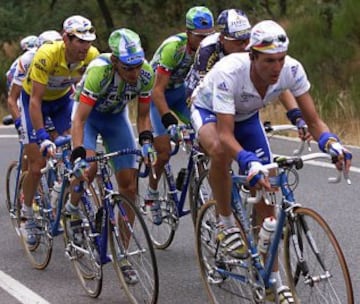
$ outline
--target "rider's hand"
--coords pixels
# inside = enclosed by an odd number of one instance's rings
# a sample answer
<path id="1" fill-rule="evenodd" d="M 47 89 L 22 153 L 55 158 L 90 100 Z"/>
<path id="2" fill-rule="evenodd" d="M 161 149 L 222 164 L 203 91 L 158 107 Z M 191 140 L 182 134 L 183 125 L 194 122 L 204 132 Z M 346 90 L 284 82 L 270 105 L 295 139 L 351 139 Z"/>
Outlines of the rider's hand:
<path id="1" fill-rule="evenodd" d="M 153 135 L 151 131 L 147 130 L 143 131 L 139 134 L 139 145 L 140 143 L 143 158 L 146 165 L 154 164 L 154 163 L 156 159 L 156 153 L 153 147 Z"/>
<path id="2" fill-rule="evenodd" d="M 261 163 L 260 159 L 255 155 L 255 153 L 244 150 L 241 150 L 237 155 L 237 159 L 241 172 L 244 173 L 248 172 L 248 181 L 250 186 L 255 186 L 257 183 L 259 187 L 264 187 L 267 189 L 271 189 L 269 182 L 265 178 L 268 174 L 268 170 L 265 169 Z"/>
<path id="3" fill-rule="evenodd" d="M 328 132 L 321 133 L 318 143 L 320 149 L 324 152 L 329 153 L 332 158 L 333 164 L 334 162 L 338 170 L 344 170 L 345 173 L 348 174 L 351 165 L 352 153 L 343 146 L 336 135 Z"/>
<path id="4" fill-rule="evenodd" d="M 75 159 L 73 169 L 73 173 L 76 178 L 80 180 L 83 180 L 88 181 L 87 170 L 90 166 L 89 165 L 86 161 L 86 160 L 79 157 L 80 158 Z"/>
<path id="5" fill-rule="evenodd" d="M 264 188 L 270 191 L 271 187 L 267 178 L 269 172 L 268 171 L 260 162 L 254 161 L 255 162 L 250 162 L 247 179 L 249 183 L 249 185 L 253 187 L 253 186 L 257 185 L 260 188 Z"/>
<path id="6" fill-rule="evenodd" d="M 167 129 L 172 125 L 178 125 L 178 121 L 176 117 L 170 112 L 166 112 L 161 118 L 161 120 L 165 128 Z"/>
<path id="7" fill-rule="evenodd" d="M 51 140 L 47 139 L 44 139 L 40 144 L 40 152 L 41 152 L 43 156 L 54 156 L 54 155 L 56 151 L 56 146 Z"/>
<path id="8" fill-rule="evenodd" d="M 178 126 L 176 125 L 170 125 L 167 129 L 167 133 L 169 134 L 170 138 L 174 143 L 178 143 L 181 139 L 181 137 Z"/>
<path id="9" fill-rule="evenodd" d="M 310 142 L 312 140 L 312 136 L 311 135 L 308 131 L 308 128 L 306 123 L 303 118 L 298 118 L 296 121 L 296 126 L 298 131 L 299 137 L 301 140 Z"/>

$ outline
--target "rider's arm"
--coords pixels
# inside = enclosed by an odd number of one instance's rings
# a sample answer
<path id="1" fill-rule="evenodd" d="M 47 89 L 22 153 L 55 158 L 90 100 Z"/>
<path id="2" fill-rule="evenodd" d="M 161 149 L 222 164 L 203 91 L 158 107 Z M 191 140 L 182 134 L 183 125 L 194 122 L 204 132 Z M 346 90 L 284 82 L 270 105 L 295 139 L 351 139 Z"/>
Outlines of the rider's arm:
<path id="1" fill-rule="evenodd" d="M 43 129 L 44 127 L 43 117 L 42 112 L 42 100 L 45 93 L 46 87 L 46 85 L 33 80 L 32 83 L 32 89 L 30 98 L 29 111 L 30 116 L 32 124 L 35 130 Z"/>
<path id="2" fill-rule="evenodd" d="M 73 147 L 77 147 L 82 145 L 83 143 L 83 139 L 84 129 L 85 123 L 90 113 L 93 108 L 94 107 L 90 105 L 80 101 L 75 113 L 74 116 L 72 124 L 71 133 L 72 137 Z"/>
<path id="3" fill-rule="evenodd" d="M 169 112 L 170 112 L 165 96 L 165 91 L 170 79 L 170 74 L 162 72 L 161 68 L 158 67 L 156 73 L 155 81 L 152 93 L 152 99 L 155 105 L 158 110 L 161 117 L 165 114 Z"/>
<path id="4" fill-rule="evenodd" d="M 323 132 L 329 132 L 329 129 L 326 124 L 322 121 L 317 112 L 315 107 L 314 102 L 309 92 L 307 92 L 297 97 L 296 98 L 297 103 L 302 113 L 304 119 L 308 127 L 308 129 L 311 134 L 317 142 L 320 136 Z"/>
<path id="5" fill-rule="evenodd" d="M 7 102 L 8 110 L 12 117 L 13 117 L 14 121 L 21 116 L 20 115 L 19 109 L 17 103 L 17 101 L 20 95 L 22 87 L 14 83 L 13 83 L 10 88 L 8 97 Z"/>

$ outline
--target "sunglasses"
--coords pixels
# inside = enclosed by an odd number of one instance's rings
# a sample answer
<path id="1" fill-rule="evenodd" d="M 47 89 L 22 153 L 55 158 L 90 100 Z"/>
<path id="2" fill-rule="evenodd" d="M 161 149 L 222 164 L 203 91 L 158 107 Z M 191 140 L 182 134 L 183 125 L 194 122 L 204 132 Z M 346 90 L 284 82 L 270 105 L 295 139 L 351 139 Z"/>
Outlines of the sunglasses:
<path id="1" fill-rule="evenodd" d="M 279 36 L 264 38 L 259 45 L 256 46 L 259 47 L 264 47 L 272 45 L 275 42 L 285 43 L 287 39 L 288 38 L 284 35 L 277 35 Z"/>
<path id="2" fill-rule="evenodd" d="M 189 31 L 191 34 L 195 36 L 204 38 L 214 33 L 216 32 L 214 31 L 209 32 L 207 33 L 202 33 L 191 31 Z"/>
<path id="3" fill-rule="evenodd" d="M 68 33 L 71 34 L 85 34 L 89 33 L 91 34 L 95 33 L 95 29 L 92 25 L 91 27 L 82 27 L 74 29 L 70 32 Z"/>
<path id="4" fill-rule="evenodd" d="M 143 64 L 143 62 L 139 63 L 141 64 L 135 65 L 125 65 L 121 63 L 119 64 L 120 68 L 126 71 L 131 71 L 141 68 Z"/>

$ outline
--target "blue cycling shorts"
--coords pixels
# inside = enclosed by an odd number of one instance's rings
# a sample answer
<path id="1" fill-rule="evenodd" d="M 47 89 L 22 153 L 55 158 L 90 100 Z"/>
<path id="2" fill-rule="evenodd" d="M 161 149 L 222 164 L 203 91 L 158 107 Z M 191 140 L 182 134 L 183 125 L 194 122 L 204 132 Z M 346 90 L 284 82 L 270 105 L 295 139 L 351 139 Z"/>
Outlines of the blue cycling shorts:
<path id="1" fill-rule="evenodd" d="M 73 101 L 70 97 L 71 93 L 70 92 L 58 99 L 53 101 L 43 101 L 41 106 L 42 114 L 44 119 L 49 117 L 51 120 L 55 129 L 59 135 L 63 135 L 65 131 L 70 131 L 71 125 L 71 114 L 73 105 Z M 30 96 L 22 89 L 19 100 L 21 116 L 21 123 L 24 129 L 24 144 L 33 143 L 37 143 L 36 131 L 33 127 L 30 117 L 29 110 Z"/>
<path id="2" fill-rule="evenodd" d="M 114 114 L 110 113 L 102 113 L 93 109 L 90 114 L 85 124 L 83 142 L 85 149 L 96 151 L 97 139 L 99 133 L 101 135 L 106 152 L 113 152 L 124 149 L 134 149 L 137 147 L 133 128 L 128 113 L 128 106 L 122 112 Z M 136 155 L 125 155 L 112 158 L 112 164 L 116 172 L 122 169 L 137 168 L 136 159 Z"/>
<path id="3" fill-rule="evenodd" d="M 190 113 L 189 109 L 186 104 L 185 90 L 185 86 L 183 85 L 174 89 L 169 89 L 165 91 L 165 96 L 169 109 L 174 112 L 181 121 L 186 124 L 190 123 Z M 161 117 L 153 101 L 151 101 L 150 108 L 150 117 L 155 136 L 163 135 L 166 134 L 166 130 L 161 121 Z"/>

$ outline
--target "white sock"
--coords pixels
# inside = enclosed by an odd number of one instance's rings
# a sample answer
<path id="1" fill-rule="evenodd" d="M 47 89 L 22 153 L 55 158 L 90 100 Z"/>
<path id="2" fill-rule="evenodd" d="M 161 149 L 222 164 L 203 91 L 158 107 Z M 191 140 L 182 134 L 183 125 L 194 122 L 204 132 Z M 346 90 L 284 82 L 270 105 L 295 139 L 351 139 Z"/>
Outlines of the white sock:
<path id="1" fill-rule="evenodd" d="M 225 229 L 232 227 L 236 226 L 235 225 L 235 219 L 232 213 L 230 216 L 226 216 L 220 215 L 219 216 L 220 221 L 223 223 Z"/>
<path id="2" fill-rule="evenodd" d="M 148 192 L 149 190 L 150 194 L 157 194 L 158 192 L 158 190 L 156 189 L 152 189 L 149 184 L 148 188 Z"/>
<path id="3" fill-rule="evenodd" d="M 73 211 L 77 211 L 79 208 L 79 207 L 74 205 L 70 202 L 68 202 L 67 205 L 69 209 Z"/>
<path id="4" fill-rule="evenodd" d="M 25 204 L 23 204 L 22 209 L 25 217 L 30 218 L 34 217 L 33 216 L 33 210 L 32 206 L 28 206 Z"/>
<path id="5" fill-rule="evenodd" d="M 272 272 L 270 276 L 271 279 L 275 279 L 276 281 L 275 285 L 276 289 L 276 290 L 280 287 L 282 286 L 282 282 L 279 271 L 275 271 L 277 272 Z"/>

